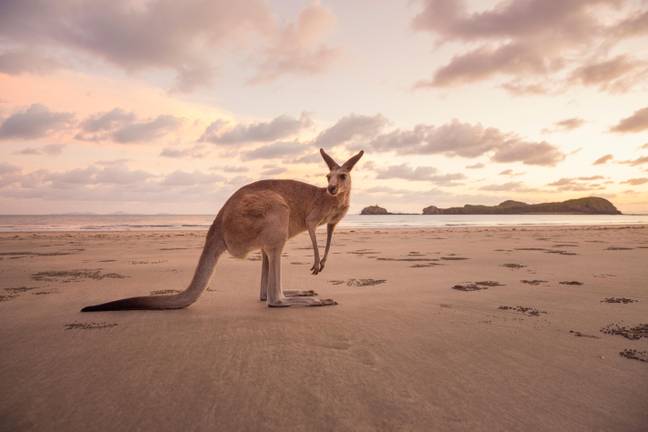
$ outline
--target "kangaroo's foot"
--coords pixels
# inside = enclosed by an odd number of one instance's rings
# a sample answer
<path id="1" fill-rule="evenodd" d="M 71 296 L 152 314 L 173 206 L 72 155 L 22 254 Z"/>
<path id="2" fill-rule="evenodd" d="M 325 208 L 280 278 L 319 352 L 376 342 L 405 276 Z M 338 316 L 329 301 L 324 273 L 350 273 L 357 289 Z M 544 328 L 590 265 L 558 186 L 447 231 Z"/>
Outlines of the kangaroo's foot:
<path id="1" fill-rule="evenodd" d="M 305 296 L 298 296 L 294 297 L 283 297 L 274 301 L 275 302 L 268 301 L 268 307 L 279 307 L 302 306 L 308 306 L 312 307 L 317 306 L 328 306 L 337 305 L 338 303 L 331 299 L 320 299 L 315 297 Z"/>
<path id="2" fill-rule="evenodd" d="M 285 297 L 301 297 L 316 296 L 318 295 L 315 291 L 311 290 L 284 290 L 283 293 Z"/>

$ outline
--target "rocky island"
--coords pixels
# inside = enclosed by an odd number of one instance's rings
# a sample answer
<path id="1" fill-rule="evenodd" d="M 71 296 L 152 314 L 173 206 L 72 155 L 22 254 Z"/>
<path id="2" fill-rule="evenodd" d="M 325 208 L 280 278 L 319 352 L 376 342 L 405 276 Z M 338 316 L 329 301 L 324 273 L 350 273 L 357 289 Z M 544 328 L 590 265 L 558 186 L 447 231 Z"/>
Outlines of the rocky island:
<path id="1" fill-rule="evenodd" d="M 467 215 L 482 214 L 603 214 L 612 215 L 621 213 L 611 202 L 603 198 L 597 197 L 584 197 L 586 198 L 573 199 L 561 202 L 530 204 L 518 201 L 508 200 L 494 206 L 478 205 L 467 204 L 462 207 L 440 208 L 434 206 L 430 206 L 423 209 L 423 215 L 433 215 L 437 214 L 452 215 L 463 214 Z"/>
<path id="2" fill-rule="evenodd" d="M 360 214 L 363 215 L 387 215 L 391 214 L 384 208 L 377 205 L 372 205 L 374 206 L 370 206 L 363 208 Z"/>

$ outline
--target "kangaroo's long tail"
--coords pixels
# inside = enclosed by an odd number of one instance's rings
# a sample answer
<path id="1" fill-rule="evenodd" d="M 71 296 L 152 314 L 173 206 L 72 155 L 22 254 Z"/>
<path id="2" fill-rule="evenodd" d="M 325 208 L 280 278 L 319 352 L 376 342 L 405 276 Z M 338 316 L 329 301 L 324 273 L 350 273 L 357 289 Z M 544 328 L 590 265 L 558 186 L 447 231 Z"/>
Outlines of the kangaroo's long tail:
<path id="1" fill-rule="evenodd" d="M 184 308 L 194 303 L 207 286 L 219 257 L 226 249 L 221 228 L 220 217 L 217 217 L 207 234 L 205 244 L 192 280 L 188 288 L 183 292 L 173 295 L 162 295 L 135 297 L 127 298 L 96 305 L 83 307 L 80 312 L 110 311 L 121 310 L 148 310 L 177 309 Z"/>

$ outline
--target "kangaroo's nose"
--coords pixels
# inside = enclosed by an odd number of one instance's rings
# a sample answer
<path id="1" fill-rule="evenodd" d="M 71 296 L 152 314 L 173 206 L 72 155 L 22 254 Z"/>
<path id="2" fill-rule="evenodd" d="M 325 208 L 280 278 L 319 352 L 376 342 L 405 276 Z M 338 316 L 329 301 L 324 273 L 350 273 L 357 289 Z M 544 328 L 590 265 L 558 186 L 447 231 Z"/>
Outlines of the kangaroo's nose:
<path id="1" fill-rule="evenodd" d="M 335 195 L 337 191 L 337 187 L 335 186 L 328 186 L 328 190 L 330 194 Z"/>

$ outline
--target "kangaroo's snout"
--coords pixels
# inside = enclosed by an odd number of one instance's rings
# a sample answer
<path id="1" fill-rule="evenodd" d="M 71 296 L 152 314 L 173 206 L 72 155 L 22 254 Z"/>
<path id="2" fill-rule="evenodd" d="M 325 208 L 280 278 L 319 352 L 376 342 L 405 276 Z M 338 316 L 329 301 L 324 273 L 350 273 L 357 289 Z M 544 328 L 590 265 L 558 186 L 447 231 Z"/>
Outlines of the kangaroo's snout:
<path id="1" fill-rule="evenodd" d="M 327 191 L 332 195 L 336 195 L 338 188 L 337 190 L 337 186 L 328 186 Z"/>

